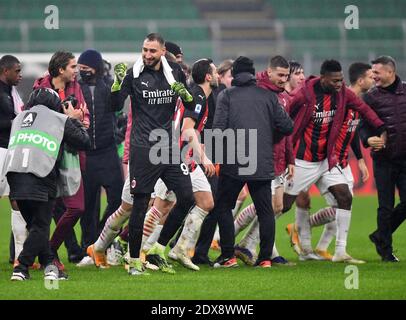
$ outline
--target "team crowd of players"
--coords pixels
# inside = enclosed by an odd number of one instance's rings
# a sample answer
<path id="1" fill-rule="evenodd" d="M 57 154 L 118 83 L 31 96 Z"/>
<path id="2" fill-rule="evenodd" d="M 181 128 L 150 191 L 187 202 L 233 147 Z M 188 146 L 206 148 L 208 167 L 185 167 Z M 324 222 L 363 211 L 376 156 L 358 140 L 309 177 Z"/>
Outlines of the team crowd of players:
<path id="1" fill-rule="evenodd" d="M 24 105 L 15 89 L 21 79 L 21 64 L 15 56 L 3 56 L 0 61 L 1 160 L 2 170 L 1 195 L 9 195 L 12 208 L 13 280 L 29 280 L 29 268 L 44 267 L 46 279 L 67 279 L 65 267 L 58 257 L 58 249 L 65 241 L 69 259 L 79 267 L 94 266 L 102 268 L 123 264 L 130 275 L 149 275 L 148 269 L 175 274 L 174 263 L 169 264 L 164 250 L 169 246 L 168 258 L 196 272 L 205 264 L 217 268 L 237 267 L 237 257 L 247 265 L 266 268 L 276 265 L 295 266 L 279 253 L 275 243 L 275 222 L 296 203 L 295 221 L 285 227 L 300 261 L 319 260 L 360 264 L 366 262 L 349 256 L 346 248 L 350 224 L 354 181 L 348 159 L 350 147 L 356 156 L 363 182 L 370 177 L 361 151 L 360 141 L 377 154 L 387 147 L 387 128 L 374 110 L 361 99 L 376 85 L 381 87 L 397 71 L 393 58 L 382 56 L 370 64 L 361 62 L 352 63 L 348 72 L 350 86 L 345 86 L 343 69 L 337 60 L 325 60 L 321 66 L 319 76 L 306 77 L 302 64 L 279 56 L 271 57 L 265 70 L 256 73 L 252 59 L 245 57 L 223 61 L 218 67 L 208 58 L 199 59 L 189 68 L 183 61 L 182 48 L 154 33 L 147 36 L 142 45 L 141 57 L 130 67 L 123 63 L 114 66 L 114 77 L 109 76 L 100 53 L 92 49 L 84 51 L 77 60 L 71 53 L 60 51 L 53 54 L 47 73 L 35 82 L 33 92 Z M 39 153 L 36 162 L 27 155 L 43 149 L 30 142 L 18 142 L 26 127 L 58 137 L 61 146 L 55 157 L 47 158 Z M 58 193 L 58 182 L 66 153 L 76 156 L 81 171 L 73 192 Z M 239 155 L 239 150 L 229 151 L 229 146 L 238 148 L 242 145 L 255 152 L 249 163 L 229 163 L 218 158 L 218 150 Z M 116 118 L 129 96 L 130 104 L 125 132 L 123 156 L 117 153 L 117 137 L 121 131 Z M 326 200 L 327 206 L 311 215 L 309 189 L 315 184 Z M 231 130 L 235 134 L 235 141 L 201 140 L 210 129 Z M 108 205 L 100 222 L 98 205 L 101 187 L 106 191 Z M 311 245 L 311 228 L 325 226 L 316 248 Z M 391 250 L 383 252 L 376 238 L 371 237 L 384 261 L 397 261 Z M 237 134 L 241 130 L 256 130 L 256 142 Z M 82 240 L 79 247 L 73 228 L 81 218 Z M 208 256 L 210 247 L 222 252 L 213 263 Z M 62 133 L 52 130 L 52 121 L 64 123 Z M 239 210 L 249 193 L 254 202 Z M 49 236 L 52 216 L 57 224 L 53 234 Z M 328 247 L 336 237 L 334 253 L 329 253 Z M 235 237 L 246 230 L 239 243 L 235 245 Z M 248 168 L 253 161 L 257 165 L 252 172 Z"/>

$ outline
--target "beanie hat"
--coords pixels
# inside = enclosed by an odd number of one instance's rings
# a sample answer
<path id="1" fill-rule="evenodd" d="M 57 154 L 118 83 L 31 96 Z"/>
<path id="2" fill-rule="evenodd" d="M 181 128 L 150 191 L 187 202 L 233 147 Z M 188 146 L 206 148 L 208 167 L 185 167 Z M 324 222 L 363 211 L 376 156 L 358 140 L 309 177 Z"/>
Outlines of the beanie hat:
<path id="1" fill-rule="evenodd" d="M 244 72 L 248 72 L 254 75 L 255 75 L 255 70 L 253 66 L 253 61 L 250 59 L 246 57 L 240 56 L 234 61 L 232 69 L 232 74 L 234 78 L 237 74 Z"/>
<path id="2" fill-rule="evenodd" d="M 101 54 L 96 50 L 92 49 L 88 49 L 81 54 L 78 60 L 78 64 L 82 64 L 92 68 L 96 70 L 96 71 L 100 70 L 103 66 L 103 60 Z"/>
<path id="3" fill-rule="evenodd" d="M 172 42 L 165 42 L 165 46 L 167 51 L 168 51 L 174 55 L 176 56 L 180 54 L 184 55 L 183 54 L 183 52 L 181 48 L 176 44 Z"/>

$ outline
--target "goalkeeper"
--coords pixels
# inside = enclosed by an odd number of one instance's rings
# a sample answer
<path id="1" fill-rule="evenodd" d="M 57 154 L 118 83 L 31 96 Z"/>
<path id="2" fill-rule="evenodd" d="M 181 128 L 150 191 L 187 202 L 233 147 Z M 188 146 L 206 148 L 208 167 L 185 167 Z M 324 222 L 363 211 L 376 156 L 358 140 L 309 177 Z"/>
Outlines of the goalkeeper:
<path id="1" fill-rule="evenodd" d="M 180 161 L 180 156 L 176 157 L 172 155 L 172 122 L 178 97 L 181 97 L 186 108 L 191 108 L 193 99 L 185 87 L 185 77 L 179 65 L 166 61 L 164 56 L 166 51 L 163 38 L 159 34 L 153 33 L 147 36 L 143 43 L 142 50 L 142 58 L 135 63 L 132 69 L 127 71 L 124 64 L 115 65 L 115 80 L 112 87 L 112 104 L 116 110 L 123 109 L 125 99 L 130 95 L 133 121 L 130 143 L 130 168 L 129 177 L 133 199 L 133 207 L 129 223 L 129 235 L 130 267 L 128 272 L 132 275 L 146 275 L 145 270 L 139 256 L 142 236 L 144 219 L 151 193 L 158 178 L 162 178 L 169 190 L 173 190 L 177 198 L 177 204 L 171 212 L 161 233 L 160 243 L 154 247 L 154 252 L 149 252 L 162 271 L 170 273 L 176 273 L 168 264 L 164 255 L 165 247 L 180 226 L 194 200 L 190 178 L 187 166 Z M 158 139 L 161 153 L 169 156 L 166 160 L 156 164 L 151 161 Z"/>

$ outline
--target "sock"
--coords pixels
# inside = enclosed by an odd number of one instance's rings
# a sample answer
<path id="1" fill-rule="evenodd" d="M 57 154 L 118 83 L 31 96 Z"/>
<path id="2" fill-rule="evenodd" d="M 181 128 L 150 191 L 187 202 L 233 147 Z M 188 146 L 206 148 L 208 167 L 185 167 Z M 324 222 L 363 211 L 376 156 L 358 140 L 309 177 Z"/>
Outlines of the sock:
<path id="1" fill-rule="evenodd" d="M 143 233 L 141 247 L 142 248 L 147 240 L 153 232 L 158 224 L 162 216 L 162 214 L 158 209 L 153 206 L 152 206 L 146 214 L 146 216 L 144 222 Z"/>
<path id="2" fill-rule="evenodd" d="M 336 214 L 335 209 L 330 207 L 325 208 L 321 209 L 314 214 L 310 216 L 310 226 L 313 227 L 320 226 L 335 220 Z"/>
<path id="3" fill-rule="evenodd" d="M 118 234 L 122 226 L 128 219 L 132 211 L 124 211 L 122 207 L 120 206 L 107 220 L 105 225 L 99 237 L 94 245 L 94 249 L 99 252 L 104 252 Z"/>
<path id="4" fill-rule="evenodd" d="M 236 236 L 243 230 L 253 221 L 256 216 L 256 210 L 254 204 L 252 204 L 248 206 L 243 210 L 241 212 L 234 221 L 235 233 Z"/>
<path id="5" fill-rule="evenodd" d="M 244 201 L 238 200 L 237 199 L 234 209 L 232 209 L 232 214 L 234 219 L 238 213 L 241 206 L 243 202 Z"/>
<path id="6" fill-rule="evenodd" d="M 337 225 L 336 221 L 333 221 L 326 224 L 325 223 L 324 229 L 316 248 L 319 250 L 323 251 L 327 251 L 328 248 L 333 238 L 336 234 L 337 230 Z"/>
<path id="7" fill-rule="evenodd" d="M 335 254 L 341 255 L 346 253 L 346 246 L 348 233 L 350 225 L 351 215 L 351 210 L 337 209 L 336 210 L 336 220 L 337 224 L 336 243 L 336 247 Z"/>
<path id="8" fill-rule="evenodd" d="M 304 209 L 299 207 L 296 207 L 296 223 L 298 230 L 299 239 L 301 244 L 302 249 L 306 252 L 308 252 L 312 251 L 311 242 L 311 233 L 309 212 L 308 209 Z"/>
<path id="9" fill-rule="evenodd" d="M 26 228 L 26 223 L 20 211 L 16 210 L 12 210 L 11 213 L 11 224 L 14 237 L 15 251 L 15 260 L 17 260 L 23 248 L 24 243 L 28 235 L 28 231 Z"/>
<path id="10" fill-rule="evenodd" d="M 147 251 L 156 243 L 159 237 L 163 227 L 163 225 L 158 224 L 150 236 L 147 240 L 142 248 L 142 250 Z"/>
<path id="11" fill-rule="evenodd" d="M 281 255 L 279 253 L 276 246 L 276 242 L 275 241 L 273 248 L 271 259 L 273 259 Z"/>
<path id="12" fill-rule="evenodd" d="M 204 210 L 197 206 L 194 206 L 188 215 L 185 221 L 184 227 L 176 245 L 181 251 L 186 254 L 186 250 L 190 248 L 194 248 L 198 239 L 202 223 L 208 212 Z"/>
<path id="13" fill-rule="evenodd" d="M 247 232 L 241 240 L 239 244 L 239 246 L 243 247 L 249 250 L 255 254 L 256 250 L 258 244 L 260 240 L 259 235 L 259 224 L 258 219 L 256 216 L 254 220 L 252 223 L 249 228 Z"/>

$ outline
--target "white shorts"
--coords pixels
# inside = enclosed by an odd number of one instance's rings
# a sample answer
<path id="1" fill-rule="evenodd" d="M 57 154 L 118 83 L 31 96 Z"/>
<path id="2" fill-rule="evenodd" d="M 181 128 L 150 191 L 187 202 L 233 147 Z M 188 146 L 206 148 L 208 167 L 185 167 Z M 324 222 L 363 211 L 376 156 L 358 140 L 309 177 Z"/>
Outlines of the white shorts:
<path id="1" fill-rule="evenodd" d="M 334 185 L 341 184 L 347 184 L 347 180 L 342 171 L 335 167 L 329 171 L 328 166 L 328 160 L 326 159 L 320 162 L 312 162 L 296 159 L 295 160 L 295 172 L 294 176 L 292 180 L 285 184 L 285 192 L 290 195 L 298 195 L 301 191 L 307 192 L 314 183 L 321 190 L 328 190 L 328 188 Z"/>
<path id="2" fill-rule="evenodd" d="M 168 190 L 165 184 L 162 179 L 158 179 L 154 187 L 155 198 L 157 197 L 163 200 L 166 200 L 172 202 L 176 201 L 176 196 L 174 192 L 172 191 L 168 191 Z"/>
<path id="3" fill-rule="evenodd" d="M 130 192 L 130 182 L 129 175 L 127 175 L 127 177 L 124 183 L 124 187 L 123 185 L 121 200 L 125 202 L 132 205 L 133 203 L 133 198 Z"/>
<path id="4" fill-rule="evenodd" d="M 284 174 L 281 175 L 277 176 L 276 176 L 274 180 L 272 180 L 272 185 L 271 187 L 272 191 L 272 195 L 275 195 L 275 190 L 278 188 L 284 187 L 284 186 L 286 179 Z"/>
<path id="5" fill-rule="evenodd" d="M 329 206 L 333 206 L 333 207 L 337 206 L 337 202 L 335 198 L 328 190 L 328 187 L 326 190 L 325 186 L 320 186 L 319 190 L 320 192 L 324 197 Z M 353 179 L 353 177 L 351 169 L 349 165 L 348 165 L 343 169 L 342 170 L 343 174 L 345 177 L 350 191 L 353 196 L 354 177 Z"/>
<path id="6" fill-rule="evenodd" d="M 192 184 L 193 193 L 198 192 L 211 192 L 211 187 L 208 181 L 206 176 L 200 166 L 197 166 L 195 170 L 189 174 L 190 176 Z M 156 196 L 164 200 L 172 201 L 176 201 L 176 196 L 174 192 L 168 190 L 164 182 L 160 178 L 156 184 L 154 189 Z"/>
<path id="7" fill-rule="evenodd" d="M 166 186 L 160 178 L 156 183 L 154 187 L 154 191 L 155 192 L 151 193 L 151 198 L 155 198 L 158 197 L 163 200 L 167 200 L 172 202 L 176 200 L 176 197 L 173 191 L 171 191 L 167 192 L 167 190 Z M 125 202 L 132 205 L 133 203 L 133 196 L 132 196 L 130 191 L 131 191 L 130 185 L 129 176 L 127 176 L 122 190 L 122 194 L 121 199 Z"/>
<path id="8" fill-rule="evenodd" d="M 6 176 L 4 175 L 3 177 L 3 167 L 7 154 L 7 149 L 3 148 L 0 148 L 0 197 L 4 196 L 8 196 L 10 191 Z"/>

